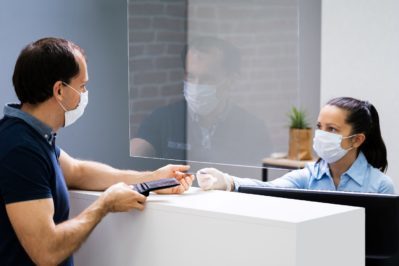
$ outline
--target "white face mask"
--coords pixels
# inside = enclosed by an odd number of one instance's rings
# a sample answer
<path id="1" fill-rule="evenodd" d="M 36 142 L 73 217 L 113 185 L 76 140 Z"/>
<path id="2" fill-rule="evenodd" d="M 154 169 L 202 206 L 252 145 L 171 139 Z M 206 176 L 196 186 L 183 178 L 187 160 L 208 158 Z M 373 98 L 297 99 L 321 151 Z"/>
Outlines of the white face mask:
<path id="1" fill-rule="evenodd" d="M 315 130 L 315 136 L 313 140 L 313 149 L 317 152 L 318 156 L 328 163 L 333 163 L 339 160 L 346 155 L 348 151 L 352 149 L 353 147 L 344 150 L 341 146 L 342 139 L 351 138 L 357 134 L 346 137 L 342 137 L 341 135 L 328 132 L 321 130 Z"/>
<path id="2" fill-rule="evenodd" d="M 67 110 L 59 101 L 60 106 L 62 107 L 65 112 L 65 122 L 64 127 L 66 127 L 72 124 L 80 118 L 83 114 L 86 107 L 88 103 L 88 93 L 87 89 L 86 91 L 82 93 L 77 90 L 69 85 L 65 83 L 63 84 L 72 89 L 80 95 L 80 99 L 78 105 L 75 109 L 71 110 Z"/>
<path id="3" fill-rule="evenodd" d="M 211 112 L 215 110 L 219 103 L 219 99 L 217 97 L 217 92 L 216 86 L 212 85 L 204 85 L 191 83 L 184 81 L 184 96 L 187 102 L 189 108 L 195 113 L 201 115 L 207 115 L 211 113 Z"/>

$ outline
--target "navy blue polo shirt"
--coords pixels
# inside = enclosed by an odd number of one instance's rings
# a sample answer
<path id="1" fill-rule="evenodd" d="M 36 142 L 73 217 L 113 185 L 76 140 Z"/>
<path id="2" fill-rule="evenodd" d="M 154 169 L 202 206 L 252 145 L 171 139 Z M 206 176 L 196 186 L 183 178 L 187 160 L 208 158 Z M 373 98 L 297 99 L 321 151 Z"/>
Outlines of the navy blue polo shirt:
<path id="1" fill-rule="evenodd" d="M 55 224 L 58 224 L 68 219 L 69 213 L 69 195 L 63 174 L 58 161 L 60 154 L 60 149 L 55 144 L 55 133 L 52 133 L 52 129 L 34 117 L 20 110 L 20 105 L 7 105 L 4 109 L 4 116 L 0 121 L 0 265 L 4 266 L 9 265 L 35 265 L 29 257 L 21 245 L 11 224 L 5 208 L 7 204 L 25 201 L 49 198 L 53 199 L 55 212 L 53 218 Z M 73 261 L 72 256 L 65 260 L 61 265 L 73 265 Z"/>
<path id="2" fill-rule="evenodd" d="M 187 108 L 185 100 L 181 100 L 153 111 L 140 125 L 138 132 L 137 137 L 145 140 L 151 144 L 155 150 L 156 157 L 180 160 L 190 160 L 195 161 L 245 165 L 259 165 L 262 158 L 271 153 L 272 149 L 272 145 L 266 125 L 258 118 L 233 103 L 229 102 L 223 113 L 219 115 L 217 121 L 209 130 L 207 134 L 203 134 L 203 129 L 198 122 L 196 115 L 191 113 Z M 187 158 L 188 153 L 191 157 Z"/>

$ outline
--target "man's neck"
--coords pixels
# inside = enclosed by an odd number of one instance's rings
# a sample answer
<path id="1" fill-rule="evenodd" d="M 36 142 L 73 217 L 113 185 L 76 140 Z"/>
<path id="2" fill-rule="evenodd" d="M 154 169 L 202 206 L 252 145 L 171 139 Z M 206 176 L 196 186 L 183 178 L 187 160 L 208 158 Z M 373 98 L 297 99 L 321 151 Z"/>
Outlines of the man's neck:
<path id="1" fill-rule="evenodd" d="M 57 132 L 58 130 L 61 126 L 57 115 L 51 107 L 50 108 L 51 104 L 47 102 L 43 102 L 45 103 L 36 104 L 32 104 L 26 103 L 22 104 L 21 109 L 23 111 L 29 114 L 45 124 L 51 128 L 53 132 Z"/>
<path id="2" fill-rule="evenodd" d="M 200 127 L 209 128 L 211 127 L 220 120 L 220 116 L 222 116 L 226 111 L 228 107 L 228 101 L 224 100 L 218 106 L 212 113 L 205 116 L 199 116 L 198 122 L 202 126 Z"/>

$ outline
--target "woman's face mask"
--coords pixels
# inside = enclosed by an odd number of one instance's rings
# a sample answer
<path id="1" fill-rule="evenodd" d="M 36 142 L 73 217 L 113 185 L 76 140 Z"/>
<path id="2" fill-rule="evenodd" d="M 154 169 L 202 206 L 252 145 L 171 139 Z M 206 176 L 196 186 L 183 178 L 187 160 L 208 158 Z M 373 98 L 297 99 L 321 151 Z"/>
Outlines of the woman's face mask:
<path id="1" fill-rule="evenodd" d="M 217 96 L 217 87 L 214 85 L 196 84 L 185 81 L 184 84 L 184 96 L 191 111 L 199 115 L 207 115 L 214 111 L 219 104 L 219 100 Z"/>
<path id="2" fill-rule="evenodd" d="M 72 124 L 80 118 L 83 114 L 86 107 L 88 103 L 88 93 L 87 89 L 86 91 L 82 93 L 77 90 L 69 85 L 65 83 L 63 83 L 63 84 L 72 89 L 77 93 L 80 95 L 80 99 L 78 105 L 75 109 L 71 110 L 67 110 L 59 101 L 60 106 L 62 107 L 65 112 L 65 122 L 64 127 L 66 127 Z"/>
<path id="3" fill-rule="evenodd" d="M 344 149 L 340 146 L 343 139 L 350 138 L 356 135 L 356 134 L 346 137 L 336 134 L 321 130 L 315 130 L 315 136 L 313 140 L 313 148 L 319 157 L 328 163 L 333 163 L 339 160 L 346 155 L 348 151 L 354 147 L 348 149 Z"/>

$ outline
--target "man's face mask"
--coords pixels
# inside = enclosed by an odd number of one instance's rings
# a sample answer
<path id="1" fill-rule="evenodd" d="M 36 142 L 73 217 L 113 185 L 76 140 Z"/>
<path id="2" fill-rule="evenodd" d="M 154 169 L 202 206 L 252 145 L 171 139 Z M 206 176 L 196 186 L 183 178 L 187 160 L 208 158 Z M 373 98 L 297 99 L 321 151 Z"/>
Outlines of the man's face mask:
<path id="1" fill-rule="evenodd" d="M 217 89 L 215 85 L 197 84 L 192 83 L 185 81 L 184 84 L 184 96 L 191 111 L 199 115 L 207 115 L 214 111 L 219 104 L 219 100 L 217 96 Z"/>
<path id="2" fill-rule="evenodd" d="M 339 160 L 346 155 L 348 151 L 354 147 L 348 149 L 344 149 L 340 146 L 343 139 L 350 138 L 357 134 L 346 137 L 341 136 L 341 135 L 328 132 L 321 130 L 315 130 L 315 136 L 313 140 L 313 148 L 316 152 L 318 156 L 328 163 L 333 163 Z"/>
<path id="3" fill-rule="evenodd" d="M 65 112 L 65 122 L 64 127 L 66 127 L 72 124 L 80 118 L 83 114 L 86 107 L 88 103 L 88 93 L 87 89 L 86 91 L 82 93 L 77 90 L 71 86 L 63 82 L 63 84 L 72 89 L 77 93 L 80 95 L 80 99 L 78 105 L 75 109 L 71 110 L 68 110 L 59 102 L 60 105 Z"/>

